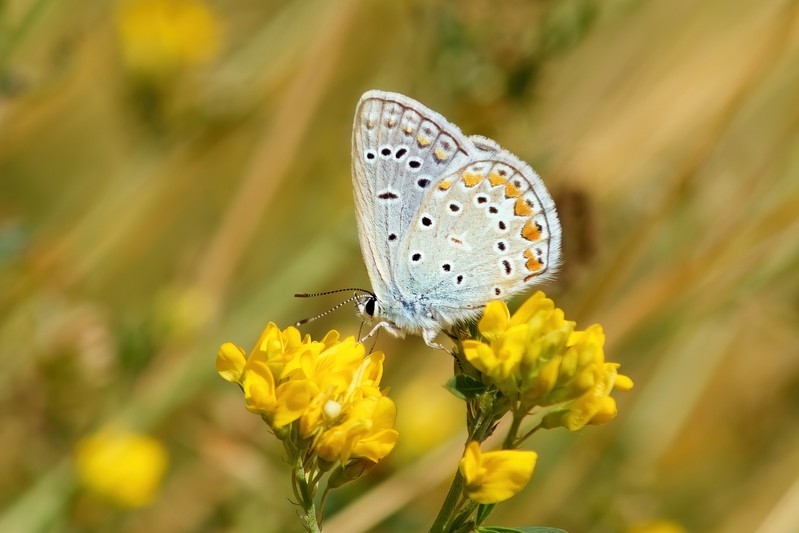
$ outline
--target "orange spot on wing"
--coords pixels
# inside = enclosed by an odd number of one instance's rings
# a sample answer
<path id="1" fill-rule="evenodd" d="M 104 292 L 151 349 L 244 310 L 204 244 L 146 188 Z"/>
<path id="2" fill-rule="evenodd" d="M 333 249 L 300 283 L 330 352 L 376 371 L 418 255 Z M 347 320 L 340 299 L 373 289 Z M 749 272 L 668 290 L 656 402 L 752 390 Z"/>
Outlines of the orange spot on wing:
<path id="1" fill-rule="evenodd" d="M 492 186 L 496 186 L 504 184 L 507 182 L 507 178 L 504 177 L 495 172 L 491 172 L 488 178 Z"/>
<path id="2" fill-rule="evenodd" d="M 533 220 L 528 220 L 522 229 L 521 234 L 523 238 L 529 241 L 535 241 L 540 239 L 541 237 L 540 231 L 538 229 Z"/>
<path id="3" fill-rule="evenodd" d="M 410 134 L 413 132 L 413 128 L 410 124 L 406 124 L 403 128 L 403 130 L 406 134 Z"/>
<path id="4" fill-rule="evenodd" d="M 529 216 L 533 214 L 532 208 L 528 204 L 524 199 L 518 198 L 515 203 L 514 208 L 514 212 L 516 216 Z"/>
<path id="5" fill-rule="evenodd" d="M 473 187 L 479 183 L 484 177 L 480 174 L 468 172 L 463 173 L 463 180 L 464 184 L 468 187 Z"/>
<path id="6" fill-rule="evenodd" d="M 451 182 L 447 180 L 442 180 L 438 186 L 438 189 L 444 191 L 448 190 L 451 186 L 452 184 Z"/>
<path id="7" fill-rule="evenodd" d="M 525 264 L 526 268 L 531 272 L 535 272 L 541 269 L 542 265 L 538 259 L 535 256 L 532 251 L 528 249 L 523 253 L 524 257 L 528 259 Z M 527 279 L 524 280 L 527 281 Z"/>
<path id="8" fill-rule="evenodd" d="M 522 191 L 511 183 L 506 183 L 505 190 L 505 194 L 507 198 L 516 198 L 522 195 Z"/>
<path id="9" fill-rule="evenodd" d="M 434 152 L 435 157 L 440 161 L 447 159 L 447 155 L 444 151 L 439 148 L 437 148 Z"/>
<path id="10" fill-rule="evenodd" d="M 431 144 L 431 139 L 425 136 L 420 134 L 417 138 L 417 142 L 421 147 L 425 147 Z"/>

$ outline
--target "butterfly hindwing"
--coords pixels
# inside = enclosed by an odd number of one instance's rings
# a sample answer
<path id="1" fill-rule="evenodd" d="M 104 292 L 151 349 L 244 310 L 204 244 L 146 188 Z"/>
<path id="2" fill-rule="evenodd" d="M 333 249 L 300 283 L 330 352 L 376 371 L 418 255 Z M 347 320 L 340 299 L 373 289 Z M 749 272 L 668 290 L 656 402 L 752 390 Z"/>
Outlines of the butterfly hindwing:
<path id="1" fill-rule="evenodd" d="M 416 219 L 410 228 L 405 259 L 399 254 L 401 278 L 409 280 L 409 292 L 425 295 L 442 316 L 457 314 L 458 309 L 477 309 L 494 299 L 506 299 L 530 286 L 550 277 L 558 267 L 560 252 L 560 227 L 552 200 L 540 179 L 530 167 L 508 152 L 498 148 L 497 152 L 485 156 L 480 153 L 475 160 L 439 180 L 423 201 Z"/>

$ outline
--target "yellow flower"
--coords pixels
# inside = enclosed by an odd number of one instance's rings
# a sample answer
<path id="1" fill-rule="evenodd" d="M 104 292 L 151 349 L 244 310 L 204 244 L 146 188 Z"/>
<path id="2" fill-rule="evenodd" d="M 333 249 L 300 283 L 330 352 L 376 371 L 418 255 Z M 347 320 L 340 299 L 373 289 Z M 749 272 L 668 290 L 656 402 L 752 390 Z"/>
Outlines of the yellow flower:
<path id="1" fill-rule="evenodd" d="M 485 504 L 497 503 L 508 499 L 522 490 L 527 484 L 533 472 L 537 458 L 537 454 L 531 451 L 513 450 L 504 450 L 482 453 L 478 442 L 472 441 L 467 446 L 459 467 L 465 483 L 464 492 L 468 498 L 478 503 Z"/>
<path id="2" fill-rule="evenodd" d="M 583 331 L 575 331 L 575 322 L 565 320 L 564 313 L 539 291 L 534 294 L 511 316 L 505 303 L 498 301 L 490 303 L 477 326 L 484 340 L 465 340 L 462 344 L 464 356 L 505 395 L 520 402 L 524 408 L 556 406 L 556 410 L 544 420 L 549 426 L 560 425 L 575 430 L 587 424 L 605 423 L 616 415 L 615 401 L 608 396 L 615 386 L 618 390 L 630 390 L 633 381 L 617 372 L 618 364 L 605 363 L 604 354 L 605 337 L 600 325 L 594 325 Z"/>
<path id="3" fill-rule="evenodd" d="M 536 381 L 541 369 L 562 351 L 574 327 L 574 323 L 564 320 L 563 312 L 556 306 L 539 291 L 534 294 L 511 316 L 505 303 L 500 301 L 490 302 L 477 326 L 486 343 L 475 339 L 463 341 L 464 355 L 477 369 L 490 378 L 504 394 L 511 396 L 526 391 L 528 396 L 531 390 L 548 390 L 548 383 Z"/>
<path id="4" fill-rule="evenodd" d="M 320 458 L 328 462 L 340 461 L 345 466 L 352 457 L 377 462 L 394 448 L 399 433 L 393 429 L 396 416 L 395 404 L 379 389 L 385 355 L 376 351 L 364 357 L 364 347 L 351 337 L 341 340 L 337 331 L 330 331 L 322 341 L 313 341 L 307 336 L 303 339 L 296 328 L 290 327 L 282 331 L 272 322 L 263 331 L 250 355 L 246 358 L 244 350 L 230 343 L 223 344 L 218 353 L 216 365 L 220 377 L 241 386 L 248 409 L 262 416 L 278 434 L 290 437 L 290 432 L 276 431 L 298 420 L 299 438 L 308 440 Z"/>
<path id="5" fill-rule="evenodd" d="M 396 417 L 396 408 L 392 400 L 385 396 L 370 396 L 356 399 L 343 414 L 343 422 L 327 430 L 321 435 L 315 447 L 320 458 L 331 463 L 338 459 L 343 464 L 347 464 L 351 457 L 364 458 L 376 463 L 390 453 L 397 441 L 398 433 L 393 427 Z"/>
<path id="6" fill-rule="evenodd" d="M 555 391 L 551 395 L 551 402 L 562 402 L 557 408 L 544 417 L 542 425 L 548 428 L 562 426 L 574 432 L 588 424 L 597 425 L 605 423 L 616 417 L 616 401 L 610 395 L 614 387 L 624 392 L 632 389 L 633 383 L 629 377 L 618 374 L 618 364 L 604 362 L 604 334 L 600 325 L 595 325 L 582 332 L 574 332 L 570 337 L 567 350 L 562 362 Z"/>
<path id="7" fill-rule="evenodd" d="M 140 507 L 149 503 L 154 497 L 161 483 L 168 461 L 166 450 L 158 441 L 148 436 L 117 430 L 106 429 L 86 437 L 77 444 L 75 452 L 76 469 L 79 479 L 88 489 L 121 505 L 129 507 Z"/>
<path id="8" fill-rule="evenodd" d="M 218 353 L 216 365 L 217 371 L 225 380 L 238 383 L 243 389 L 247 407 L 250 411 L 261 415 L 275 428 L 284 426 L 300 418 L 310 407 L 319 405 L 320 395 L 333 397 L 344 393 L 351 383 L 353 374 L 362 362 L 364 349 L 351 337 L 339 342 L 338 332 L 332 331 L 320 342 L 313 341 L 307 336 L 303 339 L 296 328 L 290 327 L 282 331 L 271 322 L 263 331 L 249 357 L 245 357 L 243 349 L 230 343 L 223 344 Z"/>
<path id="9" fill-rule="evenodd" d="M 200 66 L 209 62 L 215 55 L 219 46 L 221 30 L 215 16 L 203 0 L 127 0 L 122 2 L 117 13 L 117 24 L 121 48 L 125 59 L 132 70 L 142 75 L 150 77 L 159 77 L 178 71 L 182 68 Z"/>

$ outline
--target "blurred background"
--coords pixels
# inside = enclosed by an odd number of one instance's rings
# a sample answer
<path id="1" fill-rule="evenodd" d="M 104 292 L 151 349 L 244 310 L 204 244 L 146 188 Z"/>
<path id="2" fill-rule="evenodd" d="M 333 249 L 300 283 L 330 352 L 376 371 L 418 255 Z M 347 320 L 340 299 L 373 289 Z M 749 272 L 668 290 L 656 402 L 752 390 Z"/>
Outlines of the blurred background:
<path id="1" fill-rule="evenodd" d="M 339 299 L 295 300 L 292 293 L 369 285 L 357 242 L 350 178 L 350 146 L 353 109 L 363 91 L 374 88 L 403 92 L 445 115 L 468 133 L 489 136 L 534 165 L 555 196 L 564 226 L 565 270 L 545 291 L 582 328 L 599 321 L 608 335 L 607 356 L 636 381 L 636 389 L 619 397 L 619 417 L 605 426 L 537 433 L 528 445 L 539 453 L 537 470 L 525 491 L 496 509 L 491 524 L 556 526 L 573 532 L 797 532 L 799 522 L 799 5 L 788 0 L 472 0 L 291 0 L 163 0 L 97 1 L 1 0 L 0 16 L 0 532 L 70 531 L 299 532 L 281 448 L 258 417 L 246 412 L 239 390 L 218 377 L 213 366 L 218 345 L 229 340 L 249 349 L 268 320 L 283 326 L 325 310 Z M 463 405 L 440 386 L 451 376 L 451 359 L 415 338 L 400 341 L 382 335 L 377 346 L 388 354 L 384 382 L 398 406 L 399 443 L 394 453 L 367 477 L 330 495 L 326 532 L 426 532 L 439 507 L 463 448 Z M 141 461 L 165 475 L 141 501 L 109 498 L 81 486 L 75 468 L 90 435 L 107 426 L 141 434 Z M 357 335 L 359 321 L 347 308 L 303 329 L 317 336 L 330 329 Z"/>

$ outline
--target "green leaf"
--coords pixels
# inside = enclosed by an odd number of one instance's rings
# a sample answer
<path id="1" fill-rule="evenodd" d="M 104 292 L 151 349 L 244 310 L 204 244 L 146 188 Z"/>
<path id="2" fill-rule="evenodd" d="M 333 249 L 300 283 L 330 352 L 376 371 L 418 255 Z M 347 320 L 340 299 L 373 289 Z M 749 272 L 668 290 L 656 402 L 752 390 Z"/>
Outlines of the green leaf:
<path id="1" fill-rule="evenodd" d="M 463 400 L 468 400 L 476 397 L 485 392 L 486 388 L 481 382 L 473 378 L 463 374 L 462 374 L 451 377 L 444 385 L 444 387 L 457 397 Z"/>
<path id="2" fill-rule="evenodd" d="M 558 528 L 534 526 L 513 527 L 491 526 L 484 526 L 476 528 L 478 533 L 567 533 L 563 530 Z"/>

